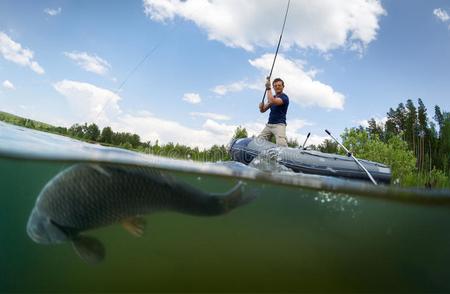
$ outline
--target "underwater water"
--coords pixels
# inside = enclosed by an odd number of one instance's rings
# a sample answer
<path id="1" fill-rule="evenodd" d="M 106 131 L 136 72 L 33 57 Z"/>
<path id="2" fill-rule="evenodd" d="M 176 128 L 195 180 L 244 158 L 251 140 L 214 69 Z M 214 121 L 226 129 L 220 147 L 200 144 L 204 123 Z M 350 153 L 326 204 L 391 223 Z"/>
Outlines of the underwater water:
<path id="1" fill-rule="evenodd" d="M 0 292 L 126 292 L 251 292 L 414 292 L 450 292 L 450 191 L 403 190 L 389 187 L 374 187 L 369 184 L 322 177 L 284 173 L 270 174 L 233 163 L 206 164 L 157 158 L 122 150 L 83 143 L 70 139 L 0 123 Z M 70 243 L 51 245 L 38 244 L 29 237 L 26 230 L 27 222 L 39 194 L 47 183 L 63 170 L 79 162 L 100 164 L 112 162 L 123 167 L 141 165 L 153 168 L 206 192 L 226 192 L 239 181 L 245 182 L 245 191 L 256 194 L 256 199 L 223 215 L 215 216 L 194 216 L 171 211 L 156 212 L 145 216 L 147 224 L 143 237 L 137 238 L 131 235 L 118 224 L 103 227 L 85 233 L 101 240 L 107 250 L 104 262 L 94 265 L 87 264 L 76 253 Z"/>

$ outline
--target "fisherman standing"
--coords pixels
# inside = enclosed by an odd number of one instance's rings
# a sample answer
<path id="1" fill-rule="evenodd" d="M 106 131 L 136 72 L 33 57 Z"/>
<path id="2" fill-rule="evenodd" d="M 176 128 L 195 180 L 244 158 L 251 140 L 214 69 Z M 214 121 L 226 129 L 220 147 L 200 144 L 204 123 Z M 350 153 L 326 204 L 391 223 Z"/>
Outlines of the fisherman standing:
<path id="1" fill-rule="evenodd" d="M 266 86 L 266 92 L 268 99 L 268 103 L 261 102 L 259 105 L 259 109 L 261 113 L 263 113 L 270 109 L 270 113 L 268 122 L 262 132 L 257 137 L 270 141 L 272 135 L 275 136 L 276 143 L 277 145 L 287 147 L 286 130 L 286 116 L 289 104 L 289 99 L 287 95 L 283 93 L 284 85 L 284 81 L 279 78 L 274 79 L 272 85 L 275 91 L 275 95 L 273 95 L 271 88 L 270 78 L 267 78 L 265 86 Z"/>

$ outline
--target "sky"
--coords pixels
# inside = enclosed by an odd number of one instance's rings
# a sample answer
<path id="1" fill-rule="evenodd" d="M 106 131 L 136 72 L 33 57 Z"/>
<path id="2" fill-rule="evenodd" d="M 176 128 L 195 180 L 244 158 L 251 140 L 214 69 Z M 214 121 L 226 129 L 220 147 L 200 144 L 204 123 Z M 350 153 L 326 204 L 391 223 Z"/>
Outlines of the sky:
<path id="1" fill-rule="evenodd" d="M 28 1 L 0 0 L 0 110 L 67 128 L 75 123 L 95 123 L 101 127 L 110 126 L 116 131 L 125 131 L 139 134 L 142 141 L 166 143 L 171 142 L 207 148 L 214 144 L 227 144 L 237 126 L 244 126 L 251 135 L 258 135 L 267 121 L 269 112 L 261 114 L 258 109 L 264 90 L 264 79 L 269 73 L 281 29 L 287 1 L 273 0 L 131 0 L 127 1 L 57 0 Z M 421 97 L 433 117 L 434 104 L 450 112 L 450 1 L 396 0 L 292 0 L 282 41 L 273 76 L 282 78 L 286 82 L 285 92 L 290 99 L 287 121 L 287 137 L 302 142 L 311 131 L 310 143 L 318 144 L 327 138 L 325 128 L 337 136 L 347 128 L 363 125 L 372 117 L 383 123 L 388 110 L 409 99 L 415 102 Z"/>

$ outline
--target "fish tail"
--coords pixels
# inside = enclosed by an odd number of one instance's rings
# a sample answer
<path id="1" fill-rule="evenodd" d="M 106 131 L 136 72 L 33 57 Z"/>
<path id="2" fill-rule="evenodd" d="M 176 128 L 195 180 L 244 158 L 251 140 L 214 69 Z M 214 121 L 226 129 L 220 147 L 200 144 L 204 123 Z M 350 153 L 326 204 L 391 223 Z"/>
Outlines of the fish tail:
<path id="1" fill-rule="evenodd" d="M 216 194 L 215 196 L 219 197 L 223 210 L 226 213 L 238 207 L 246 204 L 252 201 L 256 198 L 256 193 L 246 193 L 245 188 L 246 184 L 241 181 L 239 181 L 231 190 L 225 193 L 221 194 Z"/>

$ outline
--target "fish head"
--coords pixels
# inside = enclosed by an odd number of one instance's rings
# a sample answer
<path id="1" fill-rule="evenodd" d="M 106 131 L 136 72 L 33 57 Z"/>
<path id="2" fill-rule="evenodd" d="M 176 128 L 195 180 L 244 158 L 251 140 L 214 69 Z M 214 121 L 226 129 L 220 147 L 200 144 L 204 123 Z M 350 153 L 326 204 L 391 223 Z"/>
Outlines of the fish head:
<path id="1" fill-rule="evenodd" d="M 35 207 L 32 212 L 29 218 L 27 225 L 27 233 L 31 239 L 37 243 L 44 244 L 56 244 L 64 242 L 68 240 L 69 236 L 61 230 L 61 227 L 59 226 L 43 213 L 41 212 Z"/>

